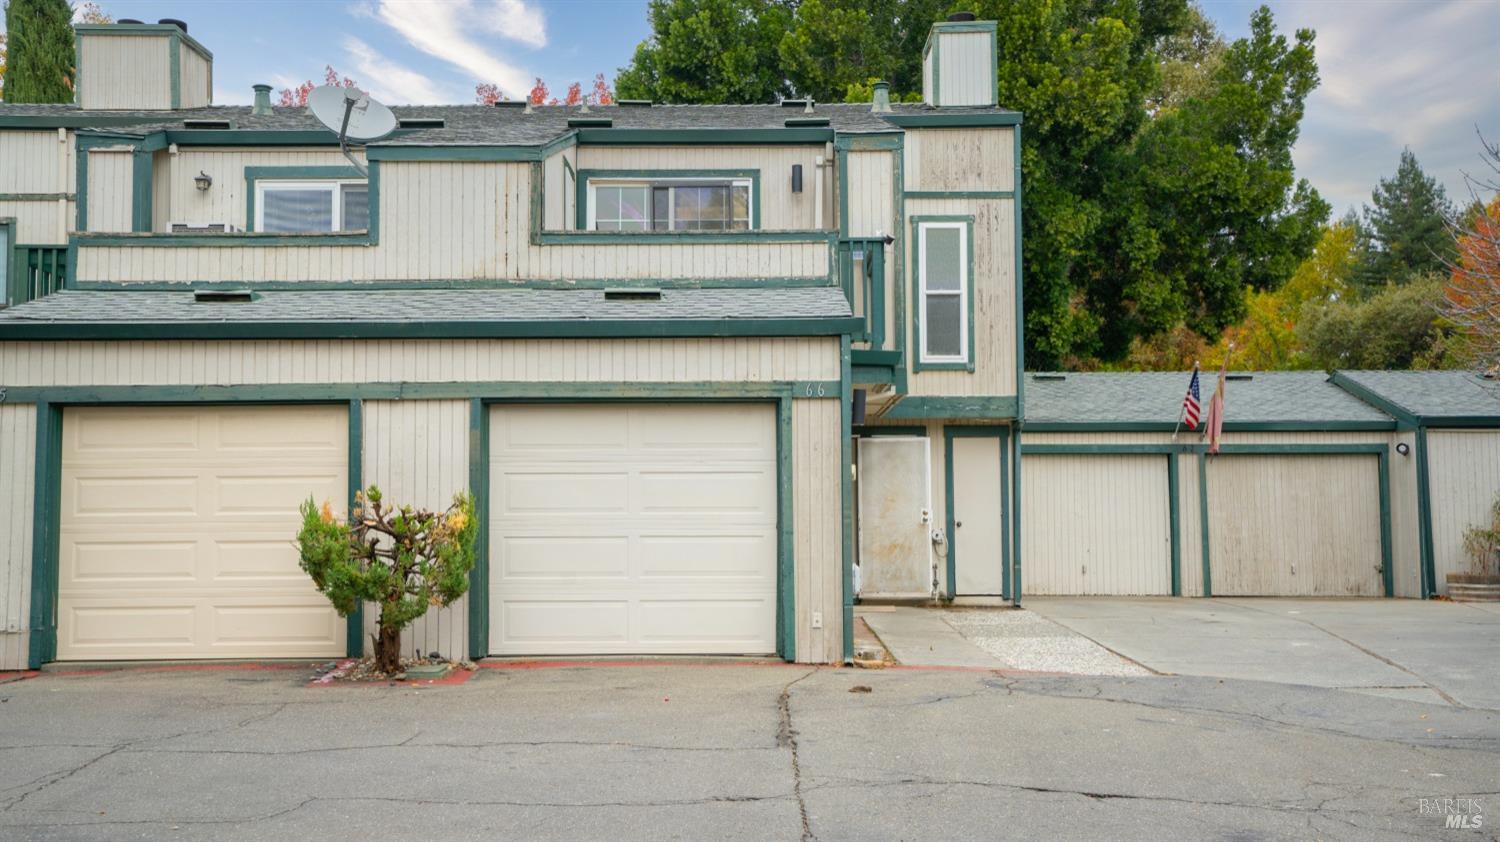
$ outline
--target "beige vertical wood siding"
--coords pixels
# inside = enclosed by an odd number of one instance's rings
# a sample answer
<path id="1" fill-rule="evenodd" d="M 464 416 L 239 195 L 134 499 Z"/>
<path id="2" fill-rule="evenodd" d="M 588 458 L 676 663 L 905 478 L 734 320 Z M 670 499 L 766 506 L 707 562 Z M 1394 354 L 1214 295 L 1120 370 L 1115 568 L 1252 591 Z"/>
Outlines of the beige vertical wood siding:
<path id="1" fill-rule="evenodd" d="M 900 227 L 895 217 L 894 180 L 894 157 L 891 151 L 850 151 L 847 156 L 848 186 L 848 230 L 850 236 L 878 238 L 886 235 L 901 236 Z M 898 327 L 896 316 L 898 296 L 904 293 L 896 287 L 897 256 L 894 248 L 887 247 L 884 260 L 885 348 L 895 348 Z M 856 283 L 857 316 L 867 312 L 861 289 Z"/>
<path id="2" fill-rule="evenodd" d="M 76 220 L 76 202 L 69 201 L 0 201 L 0 217 L 11 217 L 15 219 L 15 243 L 31 245 L 66 244 L 68 231 L 72 229 Z"/>
<path id="3" fill-rule="evenodd" d="M 989 32 L 952 32 L 935 34 L 933 52 L 939 52 L 939 76 L 937 80 L 939 101 L 943 106 L 986 105 L 993 103 L 996 93 L 994 86 L 995 60 L 991 47 L 991 38 Z"/>
<path id="4" fill-rule="evenodd" d="M 168 222 L 188 222 L 195 223 L 228 222 L 248 231 L 247 206 L 248 185 L 245 174 L 246 167 L 347 166 L 347 160 L 336 150 L 311 147 L 293 147 L 270 149 L 243 149 L 231 147 L 179 147 L 177 155 L 157 156 L 158 171 L 165 164 L 170 173 L 166 190 L 158 184 L 155 199 L 157 207 L 168 206 L 171 210 Z M 205 191 L 198 190 L 194 180 L 202 172 L 214 179 L 211 188 Z M 91 214 L 93 199 L 92 192 L 89 198 Z"/>
<path id="5" fill-rule="evenodd" d="M 172 214 L 173 206 L 172 181 L 173 173 L 171 165 L 173 158 L 168 150 L 159 150 L 153 154 L 152 189 L 152 230 L 156 232 L 170 232 L 170 223 L 176 221 Z"/>
<path id="6" fill-rule="evenodd" d="M 78 87 L 81 107 L 85 109 L 171 109 L 169 36 L 152 34 L 136 36 L 112 35 L 86 35 L 80 39 L 81 53 L 78 59 L 79 70 Z"/>
<path id="7" fill-rule="evenodd" d="M 793 532 L 794 538 L 796 660 L 800 662 L 827 663 L 841 662 L 843 657 L 842 488 L 841 403 L 837 400 L 793 400 L 792 409 Z M 822 612 L 822 629 L 812 629 L 811 613 Z"/>
<path id="8" fill-rule="evenodd" d="M 543 227 L 547 230 L 570 230 L 575 227 L 576 215 L 576 183 L 573 176 L 577 169 L 576 160 L 579 149 L 575 146 L 570 146 L 559 150 L 547 157 L 544 163 L 544 182 L 545 186 Z"/>
<path id="9" fill-rule="evenodd" d="M 212 101 L 212 62 L 184 43 L 180 46 L 180 97 L 179 108 L 196 108 L 210 105 Z"/>
<path id="10" fill-rule="evenodd" d="M 1023 594 L 1031 595 L 1171 595 L 1171 520 L 1167 455 L 1078 454 L 1022 456 L 1023 506 L 1022 550 L 1025 563 Z"/>
<path id="11" fill-rule="evenodd" d="M 132 228 L 133 190 L 133 151 L 127 147 L 122 149 L 112 148 L 90 150 L 88 162 L 88 186 L 87 225 L 89 231 L 129 232 Z"/>
<path id="12" fill-rule="evenodd" d="M 905 160 L 903 169 L 905 188 L 910 191 L 1004 191 L 1014 189 L 1014 130 L 1010 128 L 971 129 L 967 128 L 907 129 L 904 139 Z"/>
<path id="13" fill-rule="evenodd" d="M 1210 457 L 1207 470 L 1212 591 L 1216 596 L 1379 596 L 1383 593 L 1378 464 L 1375 455 L 1239 455 Z"/>
<path id="14" fill-rule="evenodd" d="M 56 130 L 26 131 L 0 130 L 0 161 L 5 163 L 0 169 L 0 193 L 74 193 L 75 171 L 74 161 L 75 149 L 72 134 Z"/>
<path id="15" fill-rule="evenodd" d="M 36 416 L 34 405 L 0 405 L 0 670 L 24 669 L 27 665 L 31 580 L 32 535 Z"/>
<path id="16" fill-rule="evenodd" d="M 909 377 L 910 395 L 967 395 L 1006 396 L 1016 394 L 1015 373 L 1014 205 L 1011 199 L 908 199 L 904 205 L 908 216 L 939 215 L 973 215 L 973 277 L 970 284 L 974 310 L 973 317 L 975 372 L 945 370 L 912 372 Z M 915 304 L 909 291 L 906 320 L 908 367 L 913 367 L 920 350 L 911 327 Z M 912 289 L 917 268 L 912 243 L 906 242 L 907 288 Z M 910 224 L 902 234 L 911 239 Z"/>
<path id="17" fill-rule="evenodd" d="M 0 382 L 10 386 L 39 385 L 127 385 L 410 382 L 754 382 L 840 379 L 839 341 L 834 338 L 745 338 L 713 339 L 483 340 L 319 340 L 107 342 L 0 342 Z"/>
<path id="18" fill-rule="evenodd" d="M 817 157 L 825 154 L 824 144 L 813 145 L 656 147 L 588 146 L 578 148 L 577 166 L 581 169 L 643 170 L 759 169 L 760 175 L 761 228 L 770 230 L 813 229 L 816 221 L 815 179 L 827 177 L 815 167 Z M 791 167 L 796 164 L 803 165 L 804 186 L 801 194 L 791 193 Z M 824 226 L 830 228 L 836 225 L 830 202 L 832 191 L 824 189 Z"/>
<path id="19" fill-rule="evenodd" d="M 1429 468 L 1430 505 L 1436 584 L 1439 593 L 1447 594 L 1446 574 L 1470 572 L 1470 559 L 1463 547 L 1463 536 L 1466 529 L 1477 526 L 1489 529 L 1491 521 L 1490 510 L 1500 492 L 1500 431 L 1483 429 L 1455 430 L 1429 430 L 1427 437 Z"/>
<path id="20" fill-rule="evenodd" d="M 469 490 L 468 437 L 470 408 L 467 400 L 368 401 L 364 403 L 363 485 L 378 485 L 387 503 L 439 510 L 447 509 L 455 493 Z M 409 655 L 417 648 L 424 653 L 435 651 L 450 659 L 468 657 L 468 595 L 446 608 L 432 608 L 402 633 L 402 652 Z M 364 610 L 365 646 L 370 651 L 370 636 L 376 632 L 379 606 L 367 603 Z"/>

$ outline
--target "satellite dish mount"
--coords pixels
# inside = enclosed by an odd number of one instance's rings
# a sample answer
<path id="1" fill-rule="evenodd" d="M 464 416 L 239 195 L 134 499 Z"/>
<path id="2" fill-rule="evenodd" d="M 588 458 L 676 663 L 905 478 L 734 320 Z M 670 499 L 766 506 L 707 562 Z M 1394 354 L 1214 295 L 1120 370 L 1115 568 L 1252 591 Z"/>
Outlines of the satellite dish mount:
<path id="1" fill-rule="evenodd" d="M 341 151 L 362 176 L 368 177 L 367 167 L 350 151 L 350 140 L 363 143 L 388 136 L 396 129 L 397 121 L 390 109 L 356 88 L 332 85 L 325 85 L 314 89 L 308 96 L 308 108 L 329 130 L 337 133 Z"/>

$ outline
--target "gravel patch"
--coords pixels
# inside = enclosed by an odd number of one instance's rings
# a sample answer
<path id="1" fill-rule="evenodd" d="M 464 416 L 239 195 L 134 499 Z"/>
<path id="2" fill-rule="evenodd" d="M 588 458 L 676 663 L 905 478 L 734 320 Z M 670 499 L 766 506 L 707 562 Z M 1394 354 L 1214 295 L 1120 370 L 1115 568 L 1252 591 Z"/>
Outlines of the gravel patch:
<path id="1" fill-rule="evenodd" d="M 969 641 L 1014 669 L 1070 673 L 1084 675 L 1139 676 L 1152 674 L 1143 667 L 1117 655 L 1088 639 L 1041 616 L 1025 610 L 1000 609 L 996 610 L 952 610 L 943 612 L 942 618 Z"/>

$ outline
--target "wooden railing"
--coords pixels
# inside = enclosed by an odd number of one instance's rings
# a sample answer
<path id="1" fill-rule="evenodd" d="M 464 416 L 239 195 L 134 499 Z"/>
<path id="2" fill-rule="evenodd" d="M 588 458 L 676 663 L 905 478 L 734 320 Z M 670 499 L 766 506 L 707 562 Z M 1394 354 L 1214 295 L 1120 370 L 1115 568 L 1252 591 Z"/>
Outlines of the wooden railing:
<path id="1" fill-rule="evenodd" d="M 66 245 L 17 245 L 14 249 L 14 257 L 5 298 L 8 305 L 13 306 L 43 297 L 61 289 L 66 278 L 68 249 Z"/>
<path id="2" fill-rule="evenodd" d="M 870 350 L 879 350 L 885 348 L 885 282 L 884 259 L 885 242 L 879 239 L 843 239 L 838 242 L 837 262 L 839 278 L 854 315 L 866 322 L 863 331 L 852 338 L 858 343 L 867 343 Z"/>

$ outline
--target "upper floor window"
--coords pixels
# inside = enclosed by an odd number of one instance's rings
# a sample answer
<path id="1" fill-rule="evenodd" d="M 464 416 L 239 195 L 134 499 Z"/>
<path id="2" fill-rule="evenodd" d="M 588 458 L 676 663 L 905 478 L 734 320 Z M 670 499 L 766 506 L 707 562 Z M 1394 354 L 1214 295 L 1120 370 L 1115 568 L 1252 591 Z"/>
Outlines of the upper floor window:
<path id="1" fill-rule="evenodd" d="M 970 223 L 965 219 L 920 220 L 916 226 L 916 259 L 919 285 L 918 317 L 920 352 L 918 363 L 927 367 L 969 368 L 972 364 L 972 311 L 971 292 Z"/>
<path id="2" fill-rule="evenodd" d="M 255 182 L 256 208 L 255 230 L 266 232 L 299 233 L 319 233 L 369 230 L 369 204 L 368 183 L 364 181 L 338 180 L 313 181 L 309 180 L 281 181 L 264 180 Z"/>
<path id="3" fill-rule="evenodd" d="M 588 180 L 587 230 L 607 231 L 718 231 L 749 230 L 752 226 L 752 180 L 655 179 L 648 181 Z"/>

